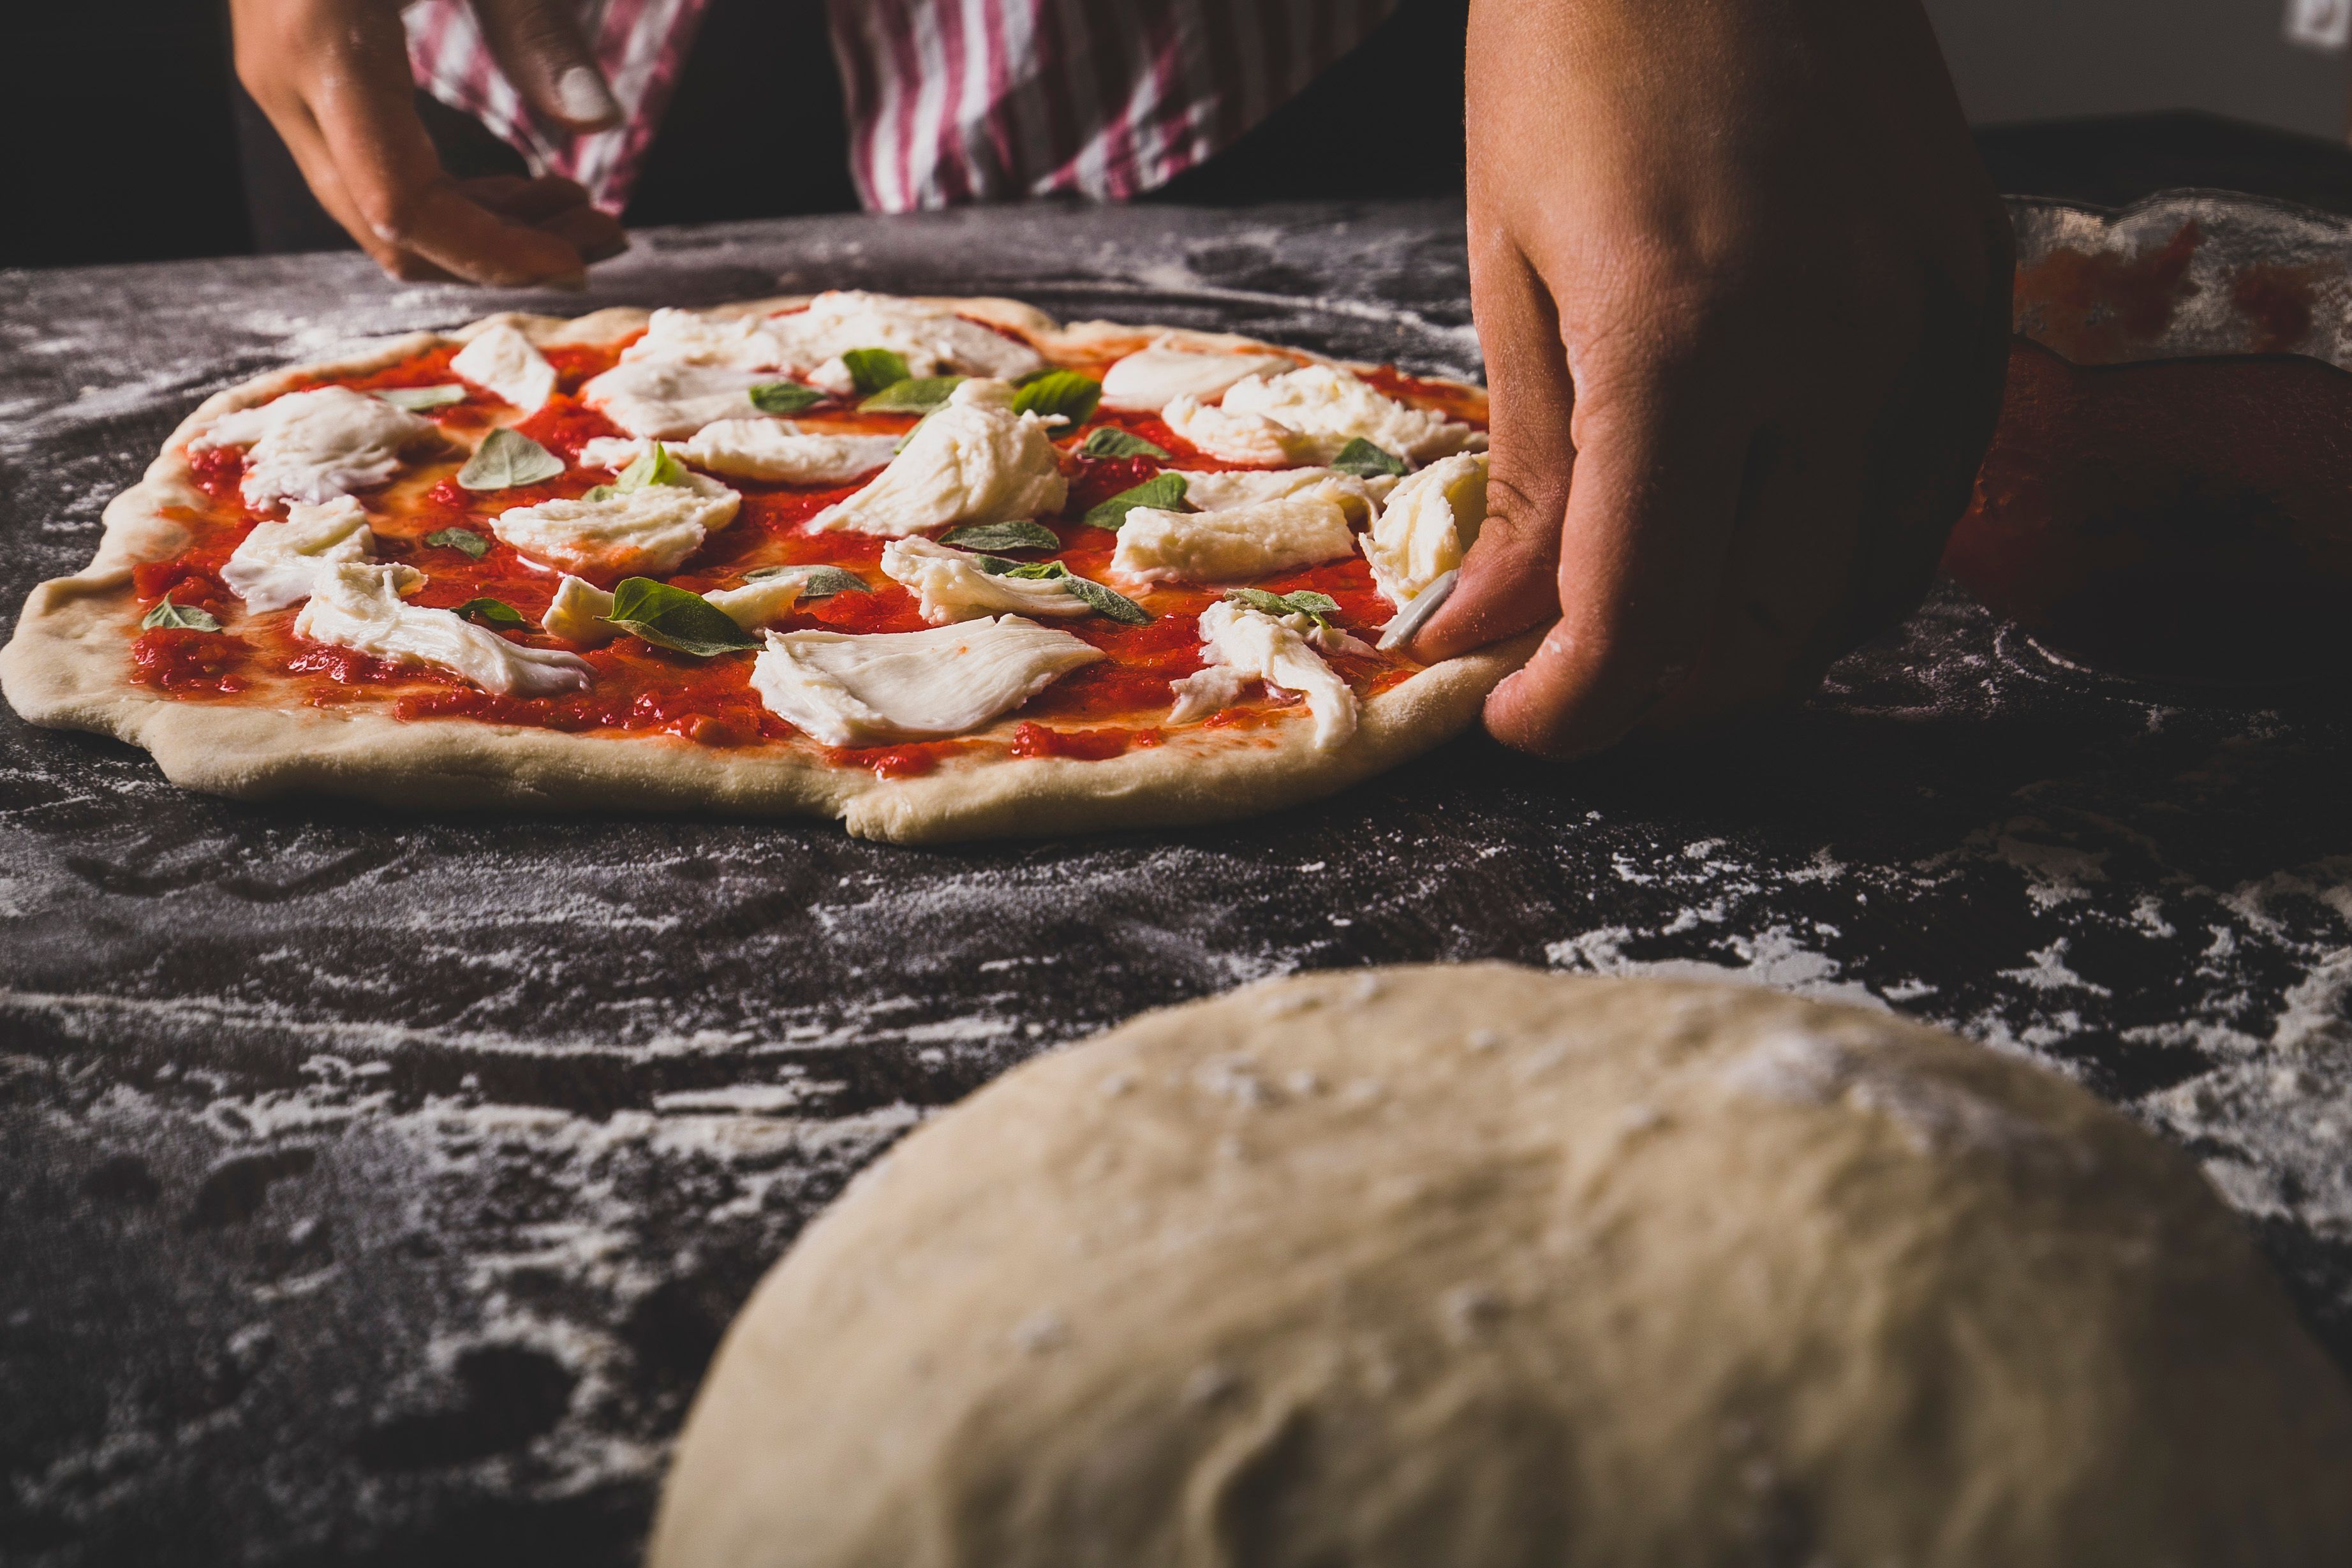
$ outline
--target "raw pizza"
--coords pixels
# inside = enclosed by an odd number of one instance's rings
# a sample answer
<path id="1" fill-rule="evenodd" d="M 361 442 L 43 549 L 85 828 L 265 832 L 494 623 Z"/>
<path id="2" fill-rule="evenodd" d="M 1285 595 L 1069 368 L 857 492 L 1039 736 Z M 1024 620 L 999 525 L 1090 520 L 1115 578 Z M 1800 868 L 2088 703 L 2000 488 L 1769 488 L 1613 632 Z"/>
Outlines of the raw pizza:
<path id="1" fill-rule="evenodd" d="M 844 817 L 853 832 L 905 841 L 1197 821 L 1265 810 L 1328 792 L 1422 751 L 1468 725 L 1524 644 L 1423 667 L 1402 647 L 1443 595 L 1485 514 L 1484 395 L 1477 390 L 1215 334 L 1055 321 L 1009 300 L 911 299 L 844 291 L 700 311 L 608 310 L 570 321 L 510 314 L 264 378 L 211 398 L 177 430 L 142 483 L 113 502 L 91 566 L 37 588 L 0 662 L 6 697 L 32 722 L 93 730 L 145 746 L 176 784 L 251 799 L 311 790 L 408 806 L 691 807 Z"/>

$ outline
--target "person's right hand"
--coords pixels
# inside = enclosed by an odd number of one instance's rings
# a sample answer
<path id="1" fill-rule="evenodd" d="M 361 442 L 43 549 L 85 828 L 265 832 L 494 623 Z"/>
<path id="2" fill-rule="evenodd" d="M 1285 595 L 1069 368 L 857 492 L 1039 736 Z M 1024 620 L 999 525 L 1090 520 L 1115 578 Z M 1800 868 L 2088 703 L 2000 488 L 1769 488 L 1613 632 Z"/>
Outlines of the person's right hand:
<path id="1" fill-rule="evenodd" d="M 553 176 L 455 180 L 444 168 L 417 113 L 397 0 L 231 0 L 236 63 L 240 79 L 272 121 L 321 205 L 389 274 L 411 281 L 457 279 L 491 285 L 577 284 L 587 263 L 618 253 L 627 244 L 618 221 L 592 205 L 578 184 Z M 605 129 L 621 114 L 562 0 L 472 0 L 486 39 L 510 82 L 536 110 L 577 132 Z"/>

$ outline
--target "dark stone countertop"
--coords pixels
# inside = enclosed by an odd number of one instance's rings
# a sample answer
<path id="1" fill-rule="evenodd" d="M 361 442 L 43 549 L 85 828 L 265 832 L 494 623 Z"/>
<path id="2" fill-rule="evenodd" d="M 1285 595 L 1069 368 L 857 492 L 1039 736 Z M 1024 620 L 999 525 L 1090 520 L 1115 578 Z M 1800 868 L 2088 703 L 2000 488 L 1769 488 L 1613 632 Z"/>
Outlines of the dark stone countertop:
<path id="1" fill-rule="evenodd" d="M 854 843 L 831 826 L 615 817 L 420 816 L 334 804 L 238 805 L 175 792 L 131 748 L 0 720 L 0 1558 L 37 1564 L 631 1562 L 670 1433 L 730 1311 L 812 1213 L 892 1137 L 1013 1062 L 1141 1010 L 1295 968 L 1494 957 L 1599 973 L 1707 973 L 1894 1006 L 2074 1075 L 2203 1159 L 2338 1356 L 2352 1361 L 2352 728 L 2344 705 L 2311 692 L 2196 693 L 2068 669 L 1947 589 L 1901 634 L 1847 660 L 1808 710 L 1747 746 L 1545 767 L 1472 738 L 1328 803 L 1234 826 L 931 851 Z M 1216 215 L 1150 207 L 768 224 L 648 235 L 583 298 L 527 300 L 386 283 L 348 255 L 0 276 L 0 605 L 89 556 L 101 510 L 202 394 L 365 332 L 456 322 L 507 304 L 698 303 L 823 283 L 1025 295 L 1053 311 L 1223 326 L 1425 370 L 1474 371 L 1458 212 L 1409 206 Z"/>

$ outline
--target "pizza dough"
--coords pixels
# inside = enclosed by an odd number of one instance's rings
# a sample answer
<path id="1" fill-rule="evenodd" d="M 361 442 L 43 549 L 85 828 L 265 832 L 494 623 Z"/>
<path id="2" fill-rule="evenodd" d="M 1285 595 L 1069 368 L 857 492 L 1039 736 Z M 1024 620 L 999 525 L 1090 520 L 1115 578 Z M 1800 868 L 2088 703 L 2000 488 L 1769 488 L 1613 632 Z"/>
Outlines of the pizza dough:
<path id="1" fill-rule="evenodd" d="M 1158 1014 L 1016 1070 L 908 1139 L 806 1234 L 732 1326 L 687 1425 L 655 1531 L 654 1568 L 999 1568 L 1222 1564 L 1479 1568 L 1543 1564 L 2289 1568 L 2352 1563 L 2352 1396 L 2194 1165 L 2076 1087 L 1893 1016 L 1742 988 L 1578 978 L 1478 964 L 1297 977 Z"/>
<path id="2" fill-rule="evenodd" d="M 251 800 L 323 793 L 407 810 L 500 806 L 536 809 L 702 810 L 838 818 L 856 836 L 917 842 L 1200 823 L 1264 813 L 1325 795 L 1411 759 L 1475 722 L 1486 693 L 1532 652 L 1542 628 L 1367 690 L 1345 745 L 1327 745 L 1328 726 L 1279 721 L 1246 731 L 1192 727 L 1117 755 L 1029 754 L 1009 747 L 1005 737 L 1025 716 L 1013 711 L 985 733 L 985 758 L 952 757 L 929 773 L 894 772 L 830 756 L 818 744 L 705 744 L 673 735 L 450 718 L 400 719 L 368 703 L 311 703 L 299 689 L 278 699 L 192 700 L 134 679 L 126 648 L 142 631 L 137 570 L 172 562 L 191 542 L 183 519 L 208 505 L 187 452 L 207 431 L 269 421 L 255 410 L 289 407 L 313 383 L 363 376 L 456 347 L 448 374 L 482 342 L 551 354 L 608 346 L 646 330 L 648 312 L 615 307 L 573 320 L 506 313 L 443 334 L 414 333 L 338 361 L 281 370 L 213 396 L 182 423 L 141 481 L 107 507 L 103 540 L 89 567 L 34 589 L 0 658 L 0 692 L 31 723 L 104 733 L 147 749 L 174 784 Z M 1059 363 L 1108 363 L 1148 348 L 1269 365 L 1268 346 L 1229 335 L 1095 321 L 1064 324 L 1017 300 L 981 298 L 906 300 L 1026 364 L 1042 353 Z M 408 430 L 409 414 L 374 405 L 392 436 L 334 425 L 312 465 L 343 486 L 379 479 L 376 447 Z M 692 326 L 722 346 L 810 300 L 797 295 L 694 312 L 663 312 L 675 331 Z M 716 363 L 691 367 L 752 385 L 778 374 Z M 1483 393 L 1450 385 L 1455 400 L 1483 416 Z M 720 404 L 742 404 L 745 388 L 730 381 Z M 1270 356 L 1287 365 L 1310 357 L 1286 352 Z"/>

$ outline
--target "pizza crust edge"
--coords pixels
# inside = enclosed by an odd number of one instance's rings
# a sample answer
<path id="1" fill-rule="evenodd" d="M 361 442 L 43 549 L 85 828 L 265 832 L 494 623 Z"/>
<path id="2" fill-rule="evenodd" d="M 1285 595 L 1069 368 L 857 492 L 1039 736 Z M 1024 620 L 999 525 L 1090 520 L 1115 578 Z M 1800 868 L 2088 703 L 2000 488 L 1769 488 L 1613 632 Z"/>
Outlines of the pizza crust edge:
<path id="1" fill-rule="evenodd" d="M 1100 761 L 1004 758 L 897 780 L 799 754 L 715 748 L 665 735 L 593 736 L 467 720 L 401 721 L 378 712 L 269 709 L 177 698 L 131 680 L 127 651 L 137 616 L 131 568 L 178 554 L 187 535 L 162 509 L 204 502 L 181 449 L 201 426 L 315 377 L 368 373 L 444 342 L 464 342 L 502 321 L 543 344 L 607 341 L 645 323 L 647 311 L 621 306 L 571 319 L 501 312 L 446 332 L 418 332 L 377 342 L 340 359 L 280 369 L 213 395 L 176 427 L 142 480 L 106 507 L 100 544 L 87 568 L 36 585 L 0 658 L 0 692 L 29 723 L 104 734 L 146 749 L 173 784 L 247 801 L 320 794 L 407 809 L 709 810 L 762 816 L 835 817 L 855 836 L 908 844 L 1204 823 L 1265 814 L 1330 794 L 1427 751 L 1475 723 L 1487 693 L 1535 650 L 1541 630 L 1432 667 L 1363 701 L 1358 733 L 1339 748 L 1318 750 L 1303 714 L 1271 731 L 1171 731 L 1165 743 Z M 1230 334 L 1086 321 L 1063 326 L 1028 304 L 995 298 L 919 297 L 1016 330 L 1049 352 L 1108 353 L 1164 336 L 1191 346 L 1302 352 Z M 716 307 L 711 314 L 764 313 L 805 301 L 802 294 Z"/>

